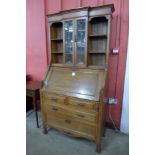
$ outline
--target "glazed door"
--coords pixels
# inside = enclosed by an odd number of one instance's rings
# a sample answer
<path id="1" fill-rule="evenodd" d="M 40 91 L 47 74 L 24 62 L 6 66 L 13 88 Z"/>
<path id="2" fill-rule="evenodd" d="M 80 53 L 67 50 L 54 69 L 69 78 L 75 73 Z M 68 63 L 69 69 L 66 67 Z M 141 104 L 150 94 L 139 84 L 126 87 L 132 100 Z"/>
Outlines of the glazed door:
<path id="1" fill-rule="evenodd" d="M 75 32 L 76 30 L 75 35 L 75 65 L 78 66 L 86 66 L 86 62 L 87 62 L 86 58 L 87 50 L 87 18 L 78 18 L 80 19 L 76 19 L 75 22 Z"/>
<path id="2" fill-rule="evenodd" d="M 74 58 L 73 60 L 74 56 L 74 21 L 72 20 L 67 20 L 69 21 L 64 21 L 64 46 L 63 44 L 64 48 L 63 46 L 64 50 L 64 64 L 67 65 L 72 66 L 74 62 Z"/>

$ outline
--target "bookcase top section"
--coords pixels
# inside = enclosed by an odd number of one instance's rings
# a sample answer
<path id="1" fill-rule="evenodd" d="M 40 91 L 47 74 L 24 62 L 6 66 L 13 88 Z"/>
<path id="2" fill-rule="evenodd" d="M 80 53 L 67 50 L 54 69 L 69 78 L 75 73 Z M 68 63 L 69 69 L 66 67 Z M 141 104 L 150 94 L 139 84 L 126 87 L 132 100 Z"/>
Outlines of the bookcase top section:
<path id="1" fill-rule="evenodd" d="M 102 70 L 81 69 L 77 69 L 74 71 L 70 68 L 53 67 L 49 67 L 49 69 L 46 77 L 44 83 L 43 90 L 50 93 L 58 93 L 64 95 L 76 97 L 85 99 L 99 101 L 99 97 L 101 89 L 104 88 L 105 85 L 106 71 Z"/>
<path id="2" fill-rule="evenodd" d="M 113 13 L 115 11 L 114 6 L 113 4 L 108 4 L 110 5 L 106 5 L 95 7 L 81 7 L 74 9 L 62 11 L 58 12 L 58 13 L 46 15 L 48 16 L 48 22 L 59 21 L 64 20 L 62 19 L 74 18 L 88 16 L 92 17 L 90 16 L 106 15 L 108 15 Z"/>

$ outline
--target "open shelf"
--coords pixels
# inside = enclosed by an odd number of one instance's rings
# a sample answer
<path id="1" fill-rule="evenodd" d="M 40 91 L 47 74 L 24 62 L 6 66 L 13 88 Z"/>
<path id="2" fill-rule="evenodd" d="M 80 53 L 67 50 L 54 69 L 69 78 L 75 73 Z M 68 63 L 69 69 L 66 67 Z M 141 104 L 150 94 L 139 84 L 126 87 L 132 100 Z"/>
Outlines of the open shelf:
<path id="1" fill-rule="evenodd" d="M 106 35 L 107 34 L 108 20 L 104 17 L 94 17 L 94 19 L 93 17 L 89 23 L 89 34 L 102 34 Z"/>
<path id="2" fill-rule="evenodd" d="M 88 68 L 95 69 L 103 69 L 105 68 L 106 60 L 107 42 L 108 37 L 107 36 L 107 31 L 108 23 L 107 19 L 103 16 L 104 17 L 96 17 L 92 18 L 89 22 L 88 41 Z"/>
<path id="3" fill-rule="evenodd" d="M 51 43 L 51 59 L 52 65 L 54 64 L 56 65 L 63 64 L 63 51 L 62 53 L 63 49 L 63 23 L 61 22 L 56 22 L 52 24 L 50 28 L 51 38 L 50 37 Z"/>
<path id="4" fill-rule="evenodd" d="M 88 66 L 104 66 L 105 65 L 105 61 L 106 55 L 102 53 L 94 53 L 96 54 L 92 53 L 90 54 L 88 54 Z"/>
<path id="5" fill-rule="evenodd" d="M 62 22 L 55 22 L 57 23 L 53 23 L 51 26 L 51 30 L 50 28 L 51 34 L 51 39 L 56 39 L 54 38 L 58 39 L 56 38 L 61 38 L 62 40 L 63 36 L 63 32 L 62 28 L 63 30 L 63 26 Z"/>
<path id="6" fill-rule="evenodd" d="M 96 51 L 98 53 L 106 53 L 106 51 L 107 39 L 103 38 L 95 38 L 93 39 L 89 39 L 88 50 L 89 51 L 95 52 Z"/>
<path id="7" fill-rule="evenodd" d="M 63 51 L 63 43 L 61 42 L 56 42 L 52 41 L 51 44 L 51 52 L 59 51 Z"/>
<path id="8" fill-rule="evenodd" d="M 62 64 L 63 62 L 63 54 L 61 53 L 51 53 L 52 63 L 57 64 Z"/>

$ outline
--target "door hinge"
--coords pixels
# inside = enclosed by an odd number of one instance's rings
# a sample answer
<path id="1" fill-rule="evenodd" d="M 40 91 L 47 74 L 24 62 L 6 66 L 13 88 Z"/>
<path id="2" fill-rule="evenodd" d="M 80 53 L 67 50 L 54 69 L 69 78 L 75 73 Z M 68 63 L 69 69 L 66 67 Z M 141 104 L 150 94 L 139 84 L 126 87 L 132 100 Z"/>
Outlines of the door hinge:
<path id="1" fill-rule="evenodd" d="M 105 98 L 103 101 L 103 103 L 108 104 L 117 104 L 118 101 L 117 98 Z"/>

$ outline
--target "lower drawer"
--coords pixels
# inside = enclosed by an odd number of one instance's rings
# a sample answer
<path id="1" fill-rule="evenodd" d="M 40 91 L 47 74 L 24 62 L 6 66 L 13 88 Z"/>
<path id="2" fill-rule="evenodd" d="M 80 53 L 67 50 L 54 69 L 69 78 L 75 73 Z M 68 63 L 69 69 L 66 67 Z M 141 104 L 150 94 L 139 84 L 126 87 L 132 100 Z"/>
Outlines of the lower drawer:
<path id="1" fill-rule="evenodd" d="M 75 109 L 71 108 L 68 106 L 62 106 L 58 104 L 50 104 L 46 103 L 44 107 L 46 111 L 46 113 L 50 114 L 56 117 L 63 117 L 61 118 L 67 117 L 75 120 L 75 121 L 87 123 L 88 125 L 88 123 L 95 124 L 97 122 L 98 114 L 97 112 L 87 113 L 88 112 L 79 111 Z"/>
<path id="2" fill-rule="evenodd" d="M 96 127 L 94 125 L 86 124 L 79 122 L 75 121 L 75 120 L 70 118 L 66 116 L 62 118 L 60 115 L 60 117 L 56 117 L 53 115 L 49 113 L 48 112 L 46 117 L 47 119 L 47 125 L 51 126 L 57 129 L 67 133 L 68 134 L 72 136 L 78 137 L 82 137 L 90 139 L 95 140 L 95 133 L 96 133 L 95 131 Z"/>

